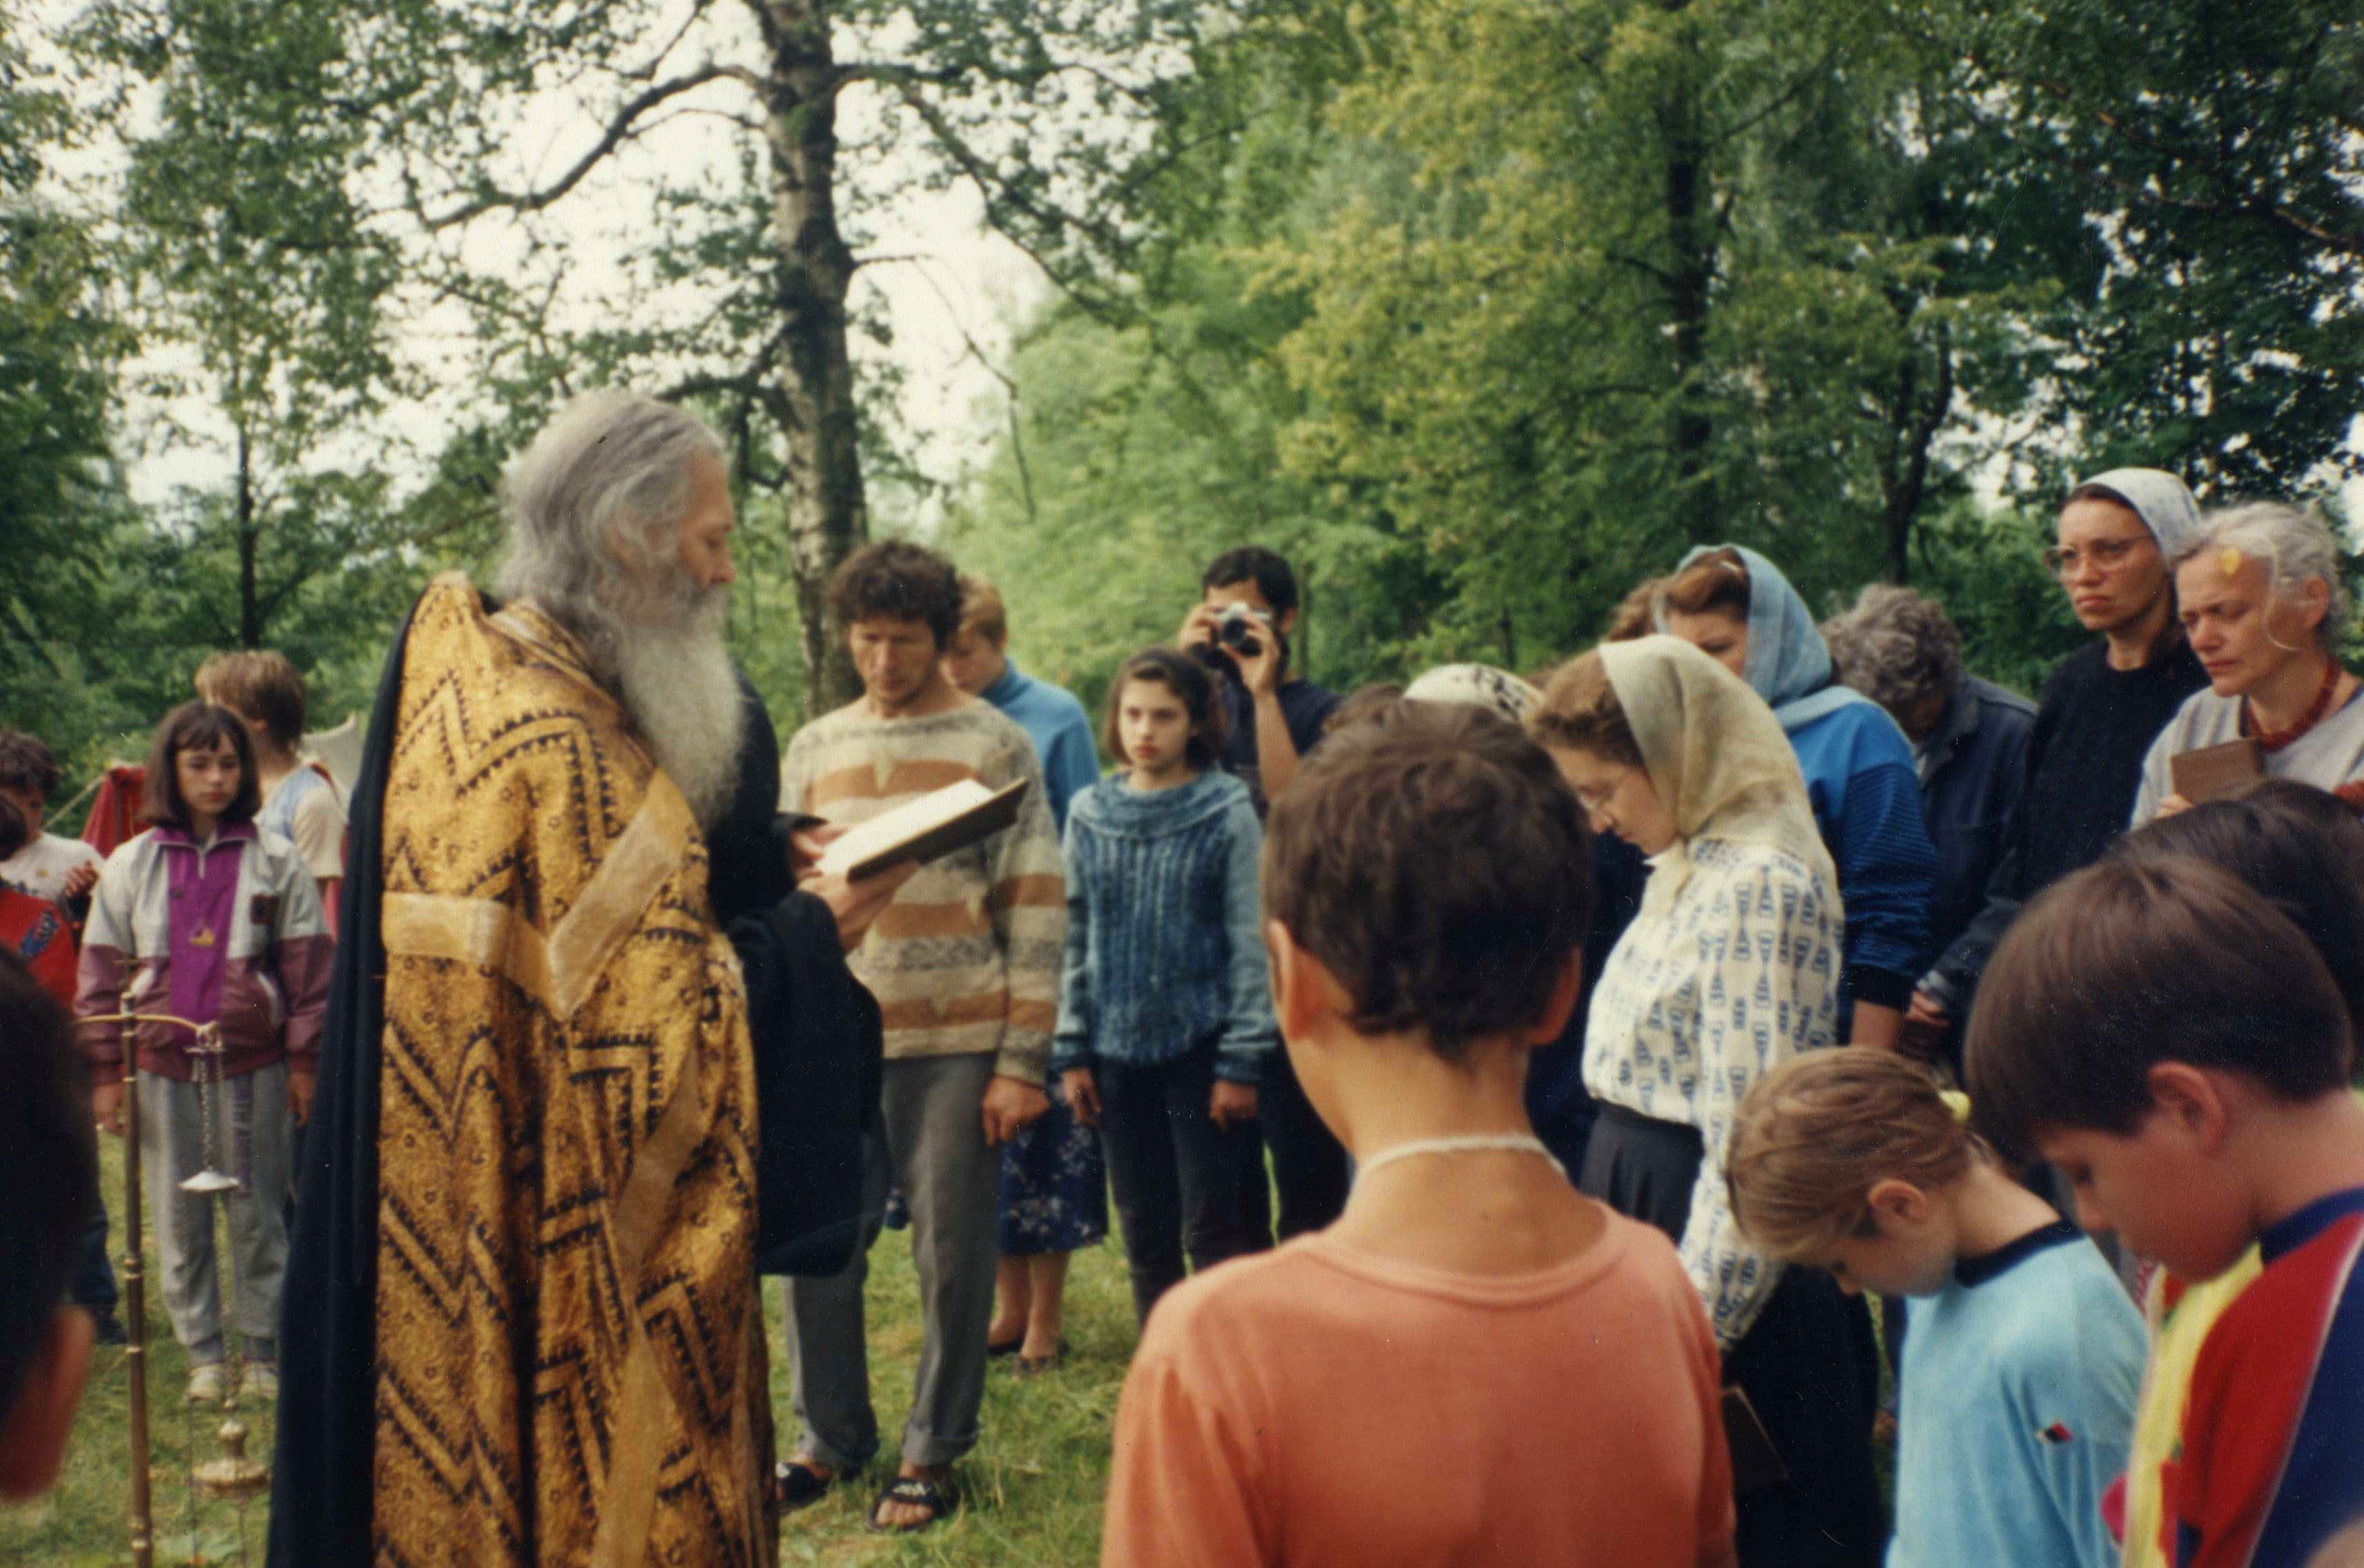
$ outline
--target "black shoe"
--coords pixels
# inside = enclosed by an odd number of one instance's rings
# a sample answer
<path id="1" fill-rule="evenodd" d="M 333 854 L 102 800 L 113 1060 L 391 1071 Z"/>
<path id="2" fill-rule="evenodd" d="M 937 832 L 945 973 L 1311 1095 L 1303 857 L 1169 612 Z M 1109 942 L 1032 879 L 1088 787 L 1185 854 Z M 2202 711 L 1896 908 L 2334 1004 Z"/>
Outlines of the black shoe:
<path id="1" fill-rule="evenodd" d="M 773 1485 L 774 1497 L 783 1514 L 801 1509 L 820 1500 L 832 1487 L 860 1479 L 863 1471 L 857 1467 L 837 1466 L 826 1473 L 813 1463 L 799 1460 L 776 1462 Z"/>
<path id="2" fill-rule="evenodd" d="M 109 1346 L 122 1346 L 128 1342 L 128 1329 L 112 1309 L 98 1309 L 91 1312 L 95 1326 L 96 1344 Z"/>

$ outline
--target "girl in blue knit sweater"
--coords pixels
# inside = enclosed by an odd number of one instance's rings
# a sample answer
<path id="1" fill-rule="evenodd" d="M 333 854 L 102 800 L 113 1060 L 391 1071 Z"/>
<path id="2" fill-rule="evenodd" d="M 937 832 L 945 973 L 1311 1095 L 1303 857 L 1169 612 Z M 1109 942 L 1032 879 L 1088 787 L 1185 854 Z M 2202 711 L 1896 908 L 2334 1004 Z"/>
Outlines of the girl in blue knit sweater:
<path id="1" fill-rule="evenodd" d="M 1129 659 L 1112 686 L 1105 739 L 1123 768 L 1073 798 L 1064 840 L 1068 922 L 1058 1021 L 1051 1062 L 1080 1121 L 1099 1128 L 1140 1318 L 1186 1271 L 1270 1246 L 1248 1198 L 1264 1173 L 1253 1122 L 1260 1067 L 1277 1041 L 1261 930 L 1257 870 L 1262 834 L 1246 786 L 1212 766 L 1223 745 L 1224 714 L 1210 672 L 1183 653 L 1154 647 Z"/>

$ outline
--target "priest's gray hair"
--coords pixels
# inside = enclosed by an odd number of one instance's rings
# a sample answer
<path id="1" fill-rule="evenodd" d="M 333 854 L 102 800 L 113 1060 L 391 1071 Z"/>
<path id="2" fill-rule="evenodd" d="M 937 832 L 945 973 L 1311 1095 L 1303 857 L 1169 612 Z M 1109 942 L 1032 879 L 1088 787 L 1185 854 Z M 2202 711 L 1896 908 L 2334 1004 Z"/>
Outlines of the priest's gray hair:
<path id="1" fill-rule="evenodd" d="M 562 611 L 600 592 L 618 564 L 610 542 L 620 542 L 638 557 L 637 565 L 672 558 L 675 531 L 692 505 L 694 457 L 702 452 L 722 459 L 720 442 L 702 422 L 680 407 L 643 395 L 605 389 L 580 396 L 559 412 L 510 468 L 504 485 L 509 520 L 509 553 L 496 585 L 507 596 L 532 597 Z"/>
<path id="2" fill-rule="evenodd" d="M 1831 653 L 1836 678 L 1900 717 L 1933 696 L 1950 695 L 1964 675 L 1960 633 L 1940 604 L 1899 584 L 1873 584 L 1863 589 L 1853 607 L 1824 623 L 1821 628 Z"/>
<path id="3" fill-rule="evenodd" d="M 2327 589 L 2327 608 L 2316 630 L 2317 642 L 2326 651 L 2336 651 L 2352 614 L 2352 597 L 2341 573 L 2342 554 L 2336 536 L 2320 515 L 2282 502 L 2264 501 L 2245 504 L 2209 513 L 2198 529 L 2181 542 L 2169 558 L 2171 567 L 2179 569 L 2187 562 L 2228 549 L 2262 561 L 2267 568 L 2270 594 L 2277 600 L 2295 600 L 2309 580 L 2320 580 Z"/>
<path id="4" fill-rule="evenodd" d="M 704 584 L 681 562 L 678 532 L 696 501 L 698 455 L 723 456 L 708 428 L 681 408 L 644 396 L 606 390 L 580 397 L 560 412 L 512 467 L 506 481 L 510 550 L 496 582 L 504 596 L 530 600 L 578 639 L 594 676 L 609 687 L 702 824 L 718 821 L 735 790 L 745 719 L 736 675 L 723 636 L 729 605 L 727 584 Z"/>

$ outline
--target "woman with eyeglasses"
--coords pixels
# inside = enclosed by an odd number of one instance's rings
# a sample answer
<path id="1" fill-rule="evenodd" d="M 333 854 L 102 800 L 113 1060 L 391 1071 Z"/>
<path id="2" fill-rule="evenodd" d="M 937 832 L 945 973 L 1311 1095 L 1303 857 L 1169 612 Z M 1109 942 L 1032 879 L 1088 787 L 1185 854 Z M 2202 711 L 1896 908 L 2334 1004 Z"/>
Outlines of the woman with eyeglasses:
<path id="1" fill-rule="evenodd" d="M 2002 858 L 1990 880 L 1984 907 L 1920 981 L 1905 1026 L 1910 1042 L 1925 1045 L 1942 1040 L 1952 1021 L 1965 1018 L 1988 956 L 2024 903 L 2055 881 L 2095 861 L 2127 826 L 2153 741 L 2208 676 L 2185 638 L 2178 614 L 2169 555 L 2202 528 L 2197 506 L 2182 480 L 2157 469 L 2128 468 L 2106 472 L 2074 487 L 2062 506 L 2046 560 L 2080 624 L 2100 639 L 2059 664 L 2044 686 L 2026 755 L 2026 782 Z"/>

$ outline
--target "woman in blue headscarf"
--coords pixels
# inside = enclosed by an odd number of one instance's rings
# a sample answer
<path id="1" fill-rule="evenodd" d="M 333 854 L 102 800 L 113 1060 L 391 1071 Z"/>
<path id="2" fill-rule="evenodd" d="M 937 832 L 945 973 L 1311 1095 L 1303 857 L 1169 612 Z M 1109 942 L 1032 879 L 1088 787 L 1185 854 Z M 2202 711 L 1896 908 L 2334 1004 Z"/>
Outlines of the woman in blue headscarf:
<path id="1" fill-rule="evenodd" d="M 1845 917 L 1842 1039 L 1894 1049 L 1904 1012 L 1928 955 L 1927 917 L 1939 865 L 1926 829 L 1912 744 L 1883 709 L 1834 679 L 1828 649 L 1803 599 L 1771 561 L 1742 546 L 1698 548 L 1686 556 L 1657 606 L 1658 625 L 1724 663 L 1772 707 L 1798 758 L 1817 827 L 1836 866 Z"/>

